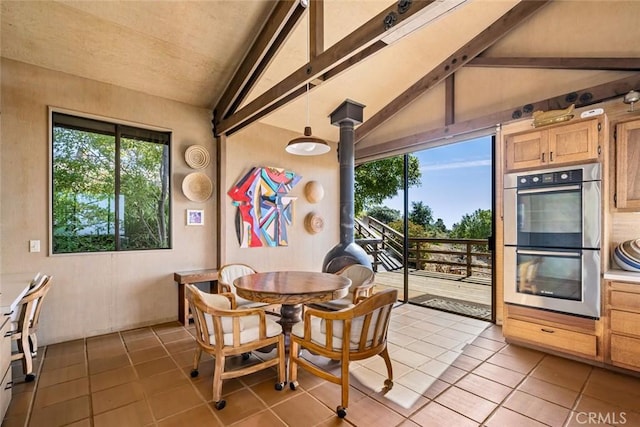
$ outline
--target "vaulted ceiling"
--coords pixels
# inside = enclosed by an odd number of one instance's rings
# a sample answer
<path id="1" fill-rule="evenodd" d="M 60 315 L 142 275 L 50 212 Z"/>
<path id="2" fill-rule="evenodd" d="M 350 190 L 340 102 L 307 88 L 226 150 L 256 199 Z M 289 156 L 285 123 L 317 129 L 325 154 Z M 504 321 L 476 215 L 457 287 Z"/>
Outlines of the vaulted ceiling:
<path id="1" fill-rule="evenodd" d="M 337 141 L 338 129 L 330 125 L 328 115 L 347 97 L 365 105 L 365 122 L 357 129 L 358 155 L 362 159 L 400 151 L 490 127 L 520 115 L 525 117 L 534 109 L 558 108 L 568 103 L 586 104 L 640 88 L 639 1 L 413 0 L 328 0 L 307 2 L 298 0 L 172 1 L 2 1 L 1 38 L 2 57 L 151 94 L 216 111 L 216 132 L 231 134 L 256 120 L 300 133 L 308 120 L 317 136 Z"/>

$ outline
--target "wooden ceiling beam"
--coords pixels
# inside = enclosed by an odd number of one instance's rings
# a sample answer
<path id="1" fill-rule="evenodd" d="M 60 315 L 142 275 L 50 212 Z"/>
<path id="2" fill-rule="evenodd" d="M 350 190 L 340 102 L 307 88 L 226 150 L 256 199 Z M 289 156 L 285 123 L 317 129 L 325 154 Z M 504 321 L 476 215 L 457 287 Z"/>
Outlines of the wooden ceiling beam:
<path id="1" fill-rule="evenodd" d="M 363 123 L 355 131 L 355 142 L 360 141 L 420 96 L 437 85 L 445 79 L 503 37 L 511 30 L 516 27 L 551 0 L 542 0 L 540 1 L 524 1 L 520 2 L 457 51 L 398 96 Z"/>
<path id="2" fill-rule="evenodd" d="M 214 109 L 214 120 L 232 114 L 243 101 L 253 86 L 262 74 L 286 40 L 306 9 L 299 0 L 279 0 L 275 6 L 250 49 Z"/>
<path id="3" fill-rule="evenodd" d="M 310 23 L 310 47 L 309 45 L 310 58 L 314 58 L 324 52 L 324 0 L 311 0 L 309 8 L 310 10 L 310 17 L 309 15 Z"/>
<path id="4" fill-rule="evenodd" d="M 507 110 L 491 113 L 480 117 L 446 126 L 431 129 L 415 134 L 367 147 L 360 148 L 356 145 L 355 156 L 356 160 L 362 160 L 409 149 L 421 149 L 427 144 L 433 143 L 450 138 L 457 138 L 484 129 L 489 129 L 512 120 L 530 118 L 533 112 L 538 110 L 547 111 L 553 109 L 563 109 L 574 103 L 579 108 L 605 101 L 612 98 L 622 96 L 631 90 L 640 87 L 640 73 L 635 73 L 628 77 L 577 91 L 542 100 Z"/>
<path id="5" fill-rule="evenodd" d="M 455 121 L 455 74 L 450 74 L 445 80 L 445 104 L 444 108 L 445 114 L 445 125 L 452 125 Z"/>
<path id="6" fill-rule="evenodd" d="M 400 29 L 414 19 L 418 19 L 418 13 L 436 0 L 428 0 L 411 3 L 409 8 L 400 12 L 401 5 L 397 4 L 392 5 L 314 58 L 235 113 L 219 121 L 215 127 L 217 133 L 228 133 L 232 129 L 236 131 L 256 120 L 256 118 L 263 110 L 268 109 L 273 105 L 308 83 L 323 77 L 326 73 L 386 36 L 396 29 Z M 385 26 L 385 20 L 392 21 L 390 26 Z"/>
<path id="7" fill-rule="evenodd" d="M 466 66 L 477 67 L 504 68 L 525 68 L 548 69 L 596 70 L 629 71 L 636 71 L 640 70 L 640 58 L 599 58 L 577 57 L 572 58 L 558 57 L 488 57 L 478 56 L 468 62 Z"/>

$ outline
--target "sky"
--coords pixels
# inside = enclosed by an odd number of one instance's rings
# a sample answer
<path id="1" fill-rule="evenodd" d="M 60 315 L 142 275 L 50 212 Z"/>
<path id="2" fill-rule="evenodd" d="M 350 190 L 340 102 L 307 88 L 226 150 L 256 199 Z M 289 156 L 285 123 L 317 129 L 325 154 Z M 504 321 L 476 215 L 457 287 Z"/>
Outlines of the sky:
<path id="1" fill-rule="evenodd" d="M 470 214 L 479 209 L 491 209 L 491 137 L 487 136 L 469 141 L 447 145 L 414 153 L 418 157 L 422 174 L 421 186 L 409 188 L 409 210 L 413 201 L 421 201 L 432 209 L 434 221 L 441 217 L 449 230 L 456 223 L 460 221 L 464 214 Z M 403 190 L 398 195 L 383 202 L 384 206 L 403 211 Z"/>

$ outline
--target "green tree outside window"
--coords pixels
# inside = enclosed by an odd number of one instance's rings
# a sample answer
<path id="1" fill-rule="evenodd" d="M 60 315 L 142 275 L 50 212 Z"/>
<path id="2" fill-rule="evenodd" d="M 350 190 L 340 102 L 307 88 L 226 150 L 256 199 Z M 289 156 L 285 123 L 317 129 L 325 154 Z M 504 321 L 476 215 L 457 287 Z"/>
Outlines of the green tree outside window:
<path id="1" fill-rule="evenodd" d="M 53 113 L 52 176 L 53 187 L 52 208 L 52 239 L 53 253 L 73 253 L 170 248 L 170 214 L 169 153 L 170 133 L 154 131 L 58 113 Z"/>

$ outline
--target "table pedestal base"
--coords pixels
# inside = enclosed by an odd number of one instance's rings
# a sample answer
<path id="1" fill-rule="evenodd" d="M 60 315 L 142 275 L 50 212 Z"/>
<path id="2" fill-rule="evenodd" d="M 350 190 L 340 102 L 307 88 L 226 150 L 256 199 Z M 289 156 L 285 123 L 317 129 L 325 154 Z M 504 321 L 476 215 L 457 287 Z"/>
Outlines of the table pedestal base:
<path id="1" fill-rule="evenodd" d="M 288 353 L 290 342 L 290 336 L 291 330 L 294 325 L 302 320 L 302 304 L 282 304 L 280 312 L 281 314 L 280 320 L 278 322 L 282 326 L 283 332 L 285 336 L 285 348 L 287 353 Z"/>

